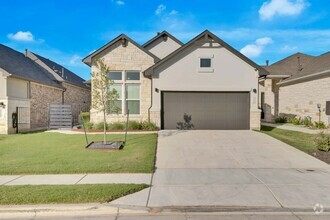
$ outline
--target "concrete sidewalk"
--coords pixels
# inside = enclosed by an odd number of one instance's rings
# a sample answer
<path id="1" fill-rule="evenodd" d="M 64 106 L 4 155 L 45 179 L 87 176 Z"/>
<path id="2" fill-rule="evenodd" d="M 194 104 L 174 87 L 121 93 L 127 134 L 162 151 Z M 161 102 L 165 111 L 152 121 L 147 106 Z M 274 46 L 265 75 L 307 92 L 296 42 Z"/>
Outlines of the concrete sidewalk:
<path id="1" fill-rule="evenodd" d="M 300 126 L 287 124 L 281 124 L 269 123 L 263 122 L 260 124 L 266 126 L 271 127 L 278 128 L 286 130 L 295 131 L 311 134 L 317 134 L 323 131 L 324 132 L 330 132 L 330 130 L 328 129 L 315 129 L 315 130 Z"/>
<path id="2" fill-rule="evenodd" d="M 4 186 L 15 185 L 63 185 L 86 184 L 116 184 L 120 183 L 125 184 L 146 184 L 151 185 L 151 180 L 152 174 L 133 174 L 128 174 L 70 174 L 32 175 L 4 175 L 0 176 L 0 185 L 6 185 Z"/>

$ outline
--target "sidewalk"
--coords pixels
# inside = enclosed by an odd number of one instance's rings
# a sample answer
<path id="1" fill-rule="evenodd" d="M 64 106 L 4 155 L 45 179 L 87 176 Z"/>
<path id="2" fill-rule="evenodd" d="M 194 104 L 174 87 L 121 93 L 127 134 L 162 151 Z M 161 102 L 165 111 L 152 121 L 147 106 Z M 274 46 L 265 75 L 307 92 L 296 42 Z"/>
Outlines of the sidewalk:
<path id="1" fill-rule="evenodd" d="M 317 134 L 323 131 L 325 132 L 329 132 L 328 131 L 327 129 L 321 130 L 323 129 L 317 129 L 313 130 L 305 127 L 298 126 L 287 124 L 278 124 L 262 122 L 261 125 L 267 126 L 270 127 L 278 128 L 286 130 L 296 131 L 311 134 Z"/>
<path id="2" fill-rule="evenodd" d="M 63 185 L 86 184 L 120 184 L 118 183 L 127 184 L 150 184 L 151 180 L 152 174 L 133 174 L 128 174 L 64 174 L 30 175 L 0 175 L 0 185 L 4 186 L 15 185 Z"/>

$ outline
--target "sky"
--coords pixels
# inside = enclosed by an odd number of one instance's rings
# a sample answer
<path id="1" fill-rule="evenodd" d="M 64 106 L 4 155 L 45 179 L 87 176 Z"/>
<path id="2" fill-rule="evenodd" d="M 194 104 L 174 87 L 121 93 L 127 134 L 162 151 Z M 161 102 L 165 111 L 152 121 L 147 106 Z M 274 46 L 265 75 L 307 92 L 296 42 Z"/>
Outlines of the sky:
<path id="1" fill-rule="evenodd" d="M 161 31 L 166 30 L 185 43 L 206 29 L 210 31 L 260 65 L 264 65 L 267 59 L 271 64 L 292 54 L 299 52 L 315 55 L 319 55 L 330 51 L 330 0 L 188 0 L 80 0 L 15 0 L 7 1 L 3 0 L 0 5 L 0 14 L 2 18 L 0 33 L 0 43 L 22 52 L 26 49 L 59 63 L 85 79 L 90 79 L 90 68 L 80 60 L 122 33 L 126 34 L 138 43 L 143 44 Z"/>

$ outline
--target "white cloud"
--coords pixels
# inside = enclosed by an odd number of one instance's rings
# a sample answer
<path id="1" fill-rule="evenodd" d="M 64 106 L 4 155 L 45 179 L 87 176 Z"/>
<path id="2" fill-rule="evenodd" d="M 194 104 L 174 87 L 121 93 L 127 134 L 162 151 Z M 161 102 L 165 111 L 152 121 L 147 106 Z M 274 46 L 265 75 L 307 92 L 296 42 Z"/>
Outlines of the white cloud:
<path id="1" fill-rule="evenodd" d="M 114 2 L 118 5 L 124 5 L 125 3 L 125 2 L 121 0 L 118 0 Z"/>
<path id="2" fill-rule="evenodd" d="M 160 4 L 160 6 L 159 4 L 156 10 L 155 13 L 157 15 L 163 14 L 162 13 L 166 8 L 166 6 L 162 4 Z"/>
<path id="3" fill-rule="evenodd" d="M 73 66 L 81 64 L 81 61 L 82 57 L 76 54 L 74 54 L 71 58 L 69 62 L 69 64 Z"/>
<path id="4" fill-rule="evenodd" d="M 11 33 L 7 35 L 9 39 L 17 41 L 26 41 L 31 42 L 35 41 L 33 34 L 29 31 L 23 32 L 25 31 L 19 31 L 15 34 Z"/>
<path id="5" fill-rule="evenodd" d="M 243 47 L 240 51 L 243 54 L 248 57 L 259 57 L 260 55 L 263 51 L 265 46 L 272 43 L 274 41 L 270 38 L 268 37 L 264 37 L 256 40 L 255 43 L 251 44 L 249 44 Z"/>
<path id="6" fill-rule="evenodd" d="M 298 49 L 298 47 L 297 46 L 293 46 L 285 45 L 281 48 L 281 52 L 288 53 L 296 52 Z"/>
<path id="7" fill-rule="evenodd" d="M 271 20 L 276 14 L 281 15 L 293 16 L 296 15 L 300 14 L 305 8 L 309 6 L 309 3 L 305 0 L 272 0 L 264 2 L 259 10 L 259 16 L 261 20 Z"/>
<path id="8" fill-rule="evenodd" d="M 168 14 L 170 15 L 174 15 L 178 14 L 178 11 L 174 10 L 173 10 Z"/>

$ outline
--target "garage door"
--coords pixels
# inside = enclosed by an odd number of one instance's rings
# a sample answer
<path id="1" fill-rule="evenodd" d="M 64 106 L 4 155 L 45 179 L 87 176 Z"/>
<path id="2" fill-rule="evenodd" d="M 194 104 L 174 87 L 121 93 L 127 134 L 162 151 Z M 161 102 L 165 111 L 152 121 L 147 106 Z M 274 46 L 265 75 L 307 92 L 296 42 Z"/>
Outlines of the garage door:
<path id="1" fill-rule="evenodd" d="M 217 129 L 230 130 L 241 129 L 239 130 L 249 129 L 249 118 L 250 113 L 249 111 L 250 107 L 249 94 L 248 92 L 162 92 L 162 129 L 176 129 L 184 122 L 191 124 L 193 124 L 195 129 Z M 185 115 L 191 116 L 191 121 L 185 121 L 184 116 Z"/>

